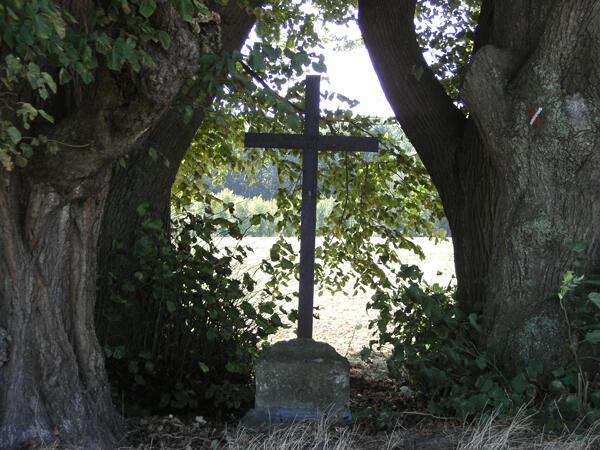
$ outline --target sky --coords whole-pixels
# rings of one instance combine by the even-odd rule
[[[346,25],[328,25],[328,29],[323,32],[329,36],[345,37],[350,41],[360,40],[360,45],[350,50],[342,51],[336,48],[335,40],[326,44],[323,49],[315,49],[311,51],[324,54],[327,72],[318,74],[322,77],[321,86],[321,92],[326,91],[339,93],[353,100],[358,100],[359,104],[353,109],[357,113],[387,118],[394,115],[386,99],[376,74],[373,68],[368,52],[362,43],[361,34],[357,22],[350,22]],[[336,107],[348,108],[346,104],[342,105],[335,101],[322,101],[321,107],[332,109]],[[250,47],[258,38],[253,29],[245,45]],[[316,74],[309,66],[305,75]]]
[[[348,51],[335,51],[331,49],[325,49],[325,61],[328,70],[322,81],[323,88],[337,92],[360,102],[355,109],[358,113],[378,116],[386,118],[394,115],[383,92],[378,78],[373,68],[366,48],[362,46]]]
[[[358,113],[377,116],[387,118],[393,116],[393,112],[386,99],[377,76],[371,62],[368,52],[361,39],[361,45],[349,50],[344,51],[336,50],[334,42],[327,44],[323,50],[327,71],[322,80],[322,89],[339,93],[347,97],[360,102],[355,109]],[[352,22],[345,26],[337,26],[332,30],[336,36],[346,36],[352,40],[360,39],[361,34],[357,22]],[[326,102],[323,106],[330,107]]]

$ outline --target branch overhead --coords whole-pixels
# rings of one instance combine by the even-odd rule
[[[460,145],[466,119],[456,107],[430,69],[423,57],[422,52],[417,42],[414,24],[415,0],[359,0],[359,22],[365,42],[385,93],[403,129],[426,166],[440,192],[458,185],[454,168],[455,154]]]

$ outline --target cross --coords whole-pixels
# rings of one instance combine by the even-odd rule
[[[378,152],[378,138],[332,136],[319,136],[319,126],[320,76],[312,76],[306,77],[305,112],[304,134],[292,134],[246,133],[244,147],[303,149],[302,176],[302,192],[299,289],[298,326],[298,338],[312,338],[313,318],[314,274],[317,190],[318,151],[345,151]]]

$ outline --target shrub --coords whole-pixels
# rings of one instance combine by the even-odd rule
[[[116,402],[126,414],[164,413],[173,409],[234,409],[250,403],[253,398],[252,363],[270,335],[283,325],[272,301],[247,300],[254,287],[254,280],[246,273],[240,281],[232,277],[232,266],[244,259],[246,248],[239,246],[233,250],[218,250],[210,239],[218,227],[227,228],[231,235],[240,236],[238,225],[223,218],[188,215],[172,222],[173,235],[167,234],[159,220],[147,219],[138,233],[132,260],[122,255],[120,266],[103,282],[109,285],[112,301],[100,312],[108,319],[106,329],[100,331],[107,359],[107,367]],[[123,327],[122,323],[137,323],[134,330]]]
[[[553,380],[549,383],[542,381],[542,363],[534,360],[509,368],[497,367],[489,354],[478,347],[482,331],[477,310],[467,315],[456,304],[453,291],[436,285],[430,286],[422,281],[422,274],[416,266],[402,266],[399,276],[400,286],[393,292],[377,292],[367,307],[378,311],[378,317],[371,322],[370,327],[377,327],[379,338],[370,344],[392,344],[393,350],[388,366],[391,376],[403,380],[408,376],[419,397],[432,413],[453,415],[463,418],[477,415],[484,411],[515,412],[526,405],[540,421],[555,429],[568,428],[572,429],[584,423],[590,424],[600,418],[600,388],[598,377],[590,377],[598,371],[600,335],[600,270],[592,270],[588,280],[572,271],[566,273],[560,290],[551,295],[547,301],[553,301],[563,310],[569,331],[569,342],[565,342],[573,351],[573,363],[552,371]],[[579,242],[574,248],[581,254],[583,246]],[[575,266],[580,267],[582,262],[575,260]]]

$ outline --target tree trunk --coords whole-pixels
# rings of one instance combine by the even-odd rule
[[[95,335],[94,316],[96,294],[97,244],[111,181],[126,175],[109,170],[115,161],[132,153],[159,126],[187,81],[198,75],[200,52],[216,49],[220,31],[216,15],[197,16],[194,27],[184,22],[170,0],[159,0],[152,24],[170,34],[169,50],[150,42],[137,44],[155,59],[156,66],[135,72],[126,68],[119,72],[98,67],[93,84],[85,85],[77,80],[63,87],[46,105],[55,118],[55,126],[42,130],[30,130],[33,135],[41,131],[60,146],[55,154],[39,148],[25,167],[11,172],[0,170],[0,449],[60,439],[60,444],[93,449],[115,449],[122,438],[122,425],[112,406],[102,351]],[[56,1],[82,21],[77,12],[93,10],[94,6],[90,0],[80,9],[80,2]]]
[[[446,95],[424,61],[417,43],[413,23],[415,0],[359,0],[361,30],[381,83],[398,119],[430,173],[442,199],[453,235],[459,301],[464,310],[472,311],[477,302],[483,303],[484,343],[508,368],[518,360],[542,359],[546,372],[570,359],[565,325],[557,302],[548,301],[547,296],[561,285],[562,275],[572,262],[571,245],[576,241],[588,241],[587,260],[590,266],[600,262],[600,155],[598,148],[600,137],[600,73],[600,3],[594,0],[538,1],[533,8],[527,0],[508,2],[483,1],[473,56],[460,93],[470,115],[464,118]],[[540,121],[531,122],[532,112],[542,107]],[[414,66],[426,69],[420,79],[414,78]]]
[[[33,184],[17,174],[2,173],[0,180],[0,299],[0,371],[0,448],[11,448],[31,440],[45,445],[55,441],[87,448],[116,448],[122,433],[120,420],[114,411],[104,369],[104,359],[94,331],[94,308],[96,261],[96,246],[107,189],[108,173],[105,169],[71,191],[59,192],[44,184]]]
[[[98,277],[105,277],[119,265],[118,257],[112,248],[116,240],[123,245],[120,254],[132,254],[136,231],[141,225],[142,221],[150,217],[160,219],[168,228],[170,216],[171,188],[174,182],[181,162],[204,116],[204,108],[208,106],[210,99],[196,109],[190,120],[185,123],[182,105],[192,104],[195,99],[193,90],[187,93],[180,93],[170,108],[135,150],[130,154],[125,168],[114,163],[112,177],[100,236],[98,260]],[[232,1],[223,6],[213,1],[206,5],[219,14],[221,19],[221,53],[227,54],[240,49],[255,21],[255,17],[248,15],[245,9],[239,6],[238,2]],[[134,332],[134,327],[124,327],[120,323],[117,331],[103,316],[102,311],[105,304],[111,301],[107,287],[103,287],[98,291],[97,320],[99,339],[104,342],[106,333],[124,332],[129,333]],[[154,161],[147,150],[152,147],[169,161],[167,166],[161,158]],[[142,218],[137,212],[137,207],[144,203],[149,206],[146,215]],[[265,0],[252,0],[249,4],[253,7],[260,7]],[[144,305],[134,305],[129,315],[135,322],[136,308]]]

